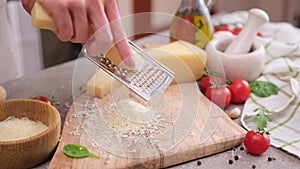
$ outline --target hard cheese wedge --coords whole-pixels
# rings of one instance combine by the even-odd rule
[[[98,69],[89,80],[87,83],[86,90],[87,88],[87,94],[91,96],[95,96],[101,98],[108,94],[115,88],[121,86],[121,83],[119,82],[103,70],[102,69]],[[121,61],[120,55],[117,49],[118,48],[113,47],[107,52],[106,57],[107,57],[114,63],[118,65],[121,64],[122,60]]]
[[[206,52],[200,48],[190,43],[182,41],[177,41],[157,48],[152,48],[147,51],[148,53],[170,69],[175,73],[175,80],[174,82],[178,83],[195,81],[196,80],[200,79],[205,68],[207,57]]]
[[[101,69],[100,69],[96,71],[96,72],[89,80],[87,84],[87,94],[91,96],[95,96],[99,98],[101,98],[108,94],[115,88],[121,86],[121,83],[117,82],[114,78],[105,72]]]
[[[205,51],[189,43],[181,41],[177,41],[172,43],[156,48],[149,49],[146,51],[160,62],[172,70],[175,74],[175,78],[173,83],[191,82],[200,79],[205,68],[207,57]],[[116,80],[109,76],[102,70],[98,70],[88,82],[87,85],[87,93],[94,96],[101,97],[105,96],[112,91],[116,87],[121,85],[116,82],[115,84]],[[112,47],[112,51],[114,57],[118,57],[116,54],[116,49]],[[119,60],[119,59],[113,58]]]
[[[57,30],[56,24],[55,23],[52,17],[49,16],[41,5],[37,2],[35,2],[31,12],[32,20],[32,25],[35,27],[43,29],[56,30]]]

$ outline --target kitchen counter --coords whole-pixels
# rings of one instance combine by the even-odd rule
[[[7,99],[26,98],[37,95],[44,95],[53,94],[60,101],[60,105],[57,107],[61,115],[63,123],[66,112],[73,101],[72,97],[72,93],[82,92],[82,88],[79,86],[72,87],[72,79],[76,65],[85,62],[90,62],[85,58],[78,58],[77,60],[71,61],[28,75],[18,79],[7,82],[3,84],[7,92]],[[273,169],[282,168],[291,169],[300,168],[300,159],[281,150],[273,147],[270,147],[267,152],[259,156],[255,156],[248,154],[246,150],[243,150],[242,145],[226,151],[213,155],[185,163],[170,167],[175,169],[196,168],[212,168],[216,169],[233,168],[252,168],[254,165],[256,168]],[[157,43],[167,43],[167,38],[161,41],[161,36],[151,36],[135,42],[139,45],[145,44],[146,42]],[[80,68],[78,73],[88,73],[94,70],[91,68]],[[36,169],[42,169],[47,168],[50,160],[36,167]],[[239,119],[235,119],[234,121],[240,124]],[[229,160],[233,160],[233,164],[229,164]],[[268,162],[268,157],[274,158]]]

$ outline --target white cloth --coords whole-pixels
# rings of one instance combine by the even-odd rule
[[[266,59],[265,68],[261,76],[257,80],[272,82],[280,88],[279,94],[264,98],[257,97],[252,94],[250,98],[246,101],[241,118],[241,124],[248,130],[257,128],[253,120],[257,112],[253,112],[260,104],[272,112],[270,116],[274,121],[268,123],[266,131],[270,132],[271,145],[282,149],[300,158],[300,80],[300,29],[294,27],[288,23],[269,23],[262,26],[261,30],[264,36],[258,39],[264,44],[266,52],[265,55]],[[247,12],[234,12],[236,13],[227,14],[215,20],[215,22],[228,23],[245,22],[247,18]]]
[[[17,65],[17,61],[13,54],[13,51],[11,37],[12,37],[11,32],[9,28],[9,25],[6,10],[6,0],[0,0],[0,19],[2,23],[0,25],[0,37],[1,41],[0,50],[0,83],[19,77],[21,75],[21,71],[20,71],[18,66]]]

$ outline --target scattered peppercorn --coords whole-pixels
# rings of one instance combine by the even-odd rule
[[[239,158],[239,156],[235,155],[234,158],[236,160],[240,159]]]
[[[252,167],[252,169],[255,169],[256,167],[257,166],[253,164]]]
[[[202,164],[201,161],[197,161],[197,165],[201,166],[200,165]]]
[[[229,162],[229,164],[233,164],[233,160],[230,159]]]
[[[272,161],[272,157],[268,157],[268,161]]]
[[[276,160],[276,157],[272,157],[272,160]]]
[[[242,151],[245,149],[242,145],[240,148],[241,152]]]

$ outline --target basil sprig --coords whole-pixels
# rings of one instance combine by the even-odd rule
[[[255,81],[250,83],[251,92],[254,94],[259,97],[268,97],[272,95],[277,95],[279,91],[279,88],[274,84],[270,82],[262,81]]]

